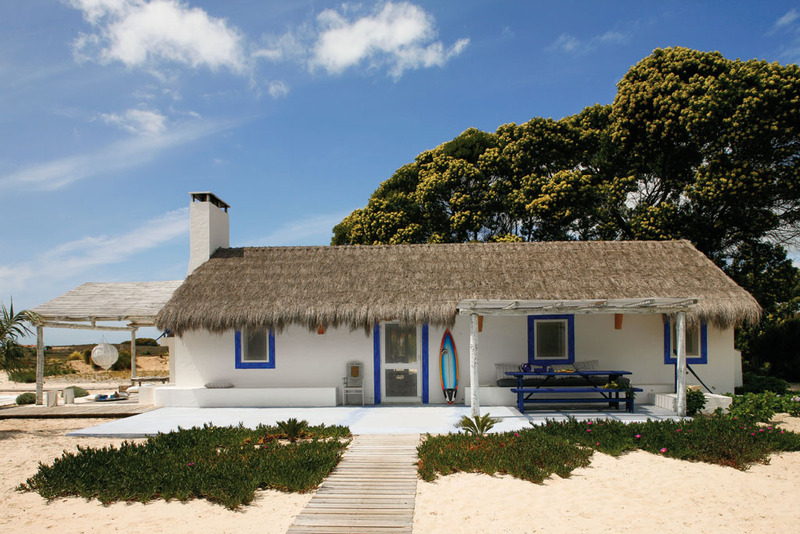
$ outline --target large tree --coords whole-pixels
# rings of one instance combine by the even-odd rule
[[[618,93],[612,105],[588,107],[577,115],[558,120],[535,118],[523,125],[507,124],[492,133],[471,129],[434,149],[420,154],[415,161],[401,168],[374,192],[365,208],[353,212],[334,229],[333,244],[368,244],[510,239],[527,240],[582,239],[688,239],[722,265],[731,260],[740,244],[763,240],[784,245],[797,236],[800,209],[800,68],[757,61],[727,60],[719,54],[673,48],[658,50],[631,68],[618,85]]]

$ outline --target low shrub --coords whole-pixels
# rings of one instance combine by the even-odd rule
[[[83,356],[82,352],[78,351],[74,351],[68,356],[67,361],[82,361],[84,357]]]
[[[687,396],[686,400],[687,404],[686,411],[686,415],[693,416],[701,412],[706,404],[706,399],[704,393],[698,389],[689,389],[687,392]]]
[[[296,442],[299,438],[304,437],[305,430],[308,428],[308,422],[305,420],[300,421],[295,418],[287,419],[289,420],[277,422],[277,426],[284,434],[287,439],[292,443]]]
[[[77,398],[85,397],[89,395],[88,391],[80,387],[76,386],[70,386],[65,389],[72,389],[74,392],[74,397]]]
[[[115,371],[122,371],[131,369],[131,355],[130,351],[126,350],[119,350],[118,353],[118,358],[116,362],[110,367],[110,370]]]
[[[16,367],[8,369],[7,374],[9,380],[14,382],[21,383],[36,383],[36,370],[31,368]]]
[[[463,416],[461,420],[457,423],[456,427],[463,429],[465,433],[477,436],[482,436],[490,431],[499,420],[500,419],[493,418],[487,413],[482,416],[478,415],[471,418],[467,416]]]
[[[783,411],[788,413],[794,417],[800,417],[800,396],[794,396],[790,397],[786,396],[788,397],[784,397],[783,406]]]
[[[34,404],[36,401],[36,395],[30,392],[26,392],[21,394],[17,396],[15,401],[17,405],[21,405]]]
[[[158,499],[186,501],[195,498],[204,498],[234,510],[253,501],[255,489],[271,488],[288,492],[305,492],[317,487],[337,464],[348,441],[339,438],[351,435],[346,427],[311,426],[305,430],[310,440],[284,445],[274,440],[265,440],[263,436],[276,434],[279,428],[260,426],[254,430],[242,427],[205,427],[186,429],[151,437],[141,444],[125,442],[118,448],[112,446],[99,449],[79,447],[75,453],[65,452],[50,465],[40,464],[38,473],[16,488],[21,491],[34,491],[49,500],[70,496],[79,496],[87,499],[96,498],[104,504],[120,501],[145,502]]]
[[[788,382],[780,378],[772,376],[763,376],[752,373],[744,373],[743,378],[743,385],[735,388],[735,393],[739,395],[747,393],[756,393],[771,392],[780,395],[785,395],[790,387]]]
[[[781,396],[771,392],[764,392],[762,393],[747,393],[743,395],[734,396],[728,411],[731,416],[748,421],[769,422],[776,413],[783,410],[783,400]]]

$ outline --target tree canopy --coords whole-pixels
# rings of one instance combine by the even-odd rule
[[[523,124],[505,124],[492,133],[470,128],[456,138],[419,155],[378,187],[364,208],[356,210],[335,227],[332,244],[383,244],[513,240],[688,239],[757,297],[768,313],[796,311],[799,273],[786,258],[785,246],[797,238],[800,230],[800,67],[755,60],[728,60],[720,54],[676,47],[656,50],[624,74],[612,105],[595,105],[560,120],[534,118]]]
[[[561,120],[534,118],[523,124],[506,124],[492,134],[471,128],[452,140],[417,156],[415,161],[400,168],[372,194],[366,207],[353,212],[334,228],[333,244],[359,244],[520,240],[611,239],[688,239],[716,261],[731,257],[742,243],[765,240],[781,244],[796,236],[800,221],[800,69],[795,65],[725,59],[723,55],[680,48],[660,49],[631,68],[619,83],[616,98],[611,105],[596,105]]]

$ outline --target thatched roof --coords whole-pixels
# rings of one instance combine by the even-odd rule
[[[758,319],[761,309],[755,300],[687,241],[659,242],[637,241],[586,242],[486,243],[370,246],[233,248],[218,250],[211,259],[193,271],[156,318],[157,325],[177,333],[198,328],[218,332],[236,328],[271,327],[279,330],[289,324],[300,324],[314,330],[319,325],[370,329],[377,322],[393,319],[405,322],[452,326],[462,299],[558,299],[569,300],[665,297],[696,298],[700,300],[690,313],[690,319],[701,319],[724,327]]]

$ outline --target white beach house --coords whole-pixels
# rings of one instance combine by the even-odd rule
[[[631,383],[642,389],[639,402],[652,402],[653,393],[676,391],[676,384],[702,382],[714,393],[732,392],[741,375],[740,355],[734,348],[734,326],[760,317],[758,302],[687,241],[484,243],[371,246],[259,247],[229,248],[228,205],[211,193],[192,193],[190,273],[156,317],[156,325],[174,333],[170,386],[153,388],[154,404],[176,406],[332,406],[342,402],[341,388],[349,361],[362,363],[365,400],[368,404],[401,403],[444,404],[438,355],[444,333],[449,328],[458,352],[459,387],[456,402],[515,405],[510,388],[497,385],[506,369],[517,369],[520,364],[550,365],[589,361],[603,369],[628,369]],[[676,373],[676,319],[686,317],[685,357],[695,374]]]

